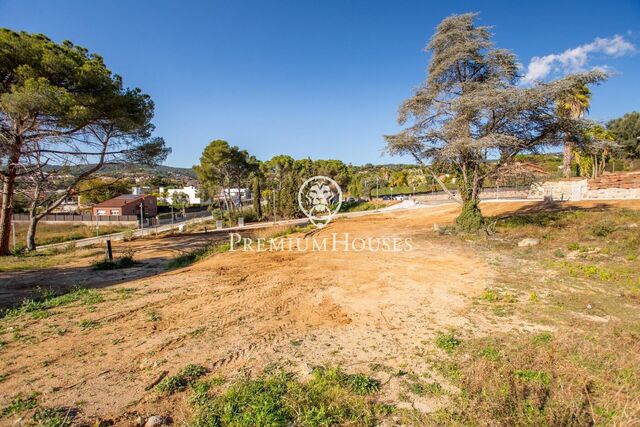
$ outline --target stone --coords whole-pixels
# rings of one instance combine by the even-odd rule
[[[524,247],[535,246],[539,244],[539,239],[533,238],[526,238],[517,243],[519,247]]]
[[[144,427],[158,427],[170,424],[171,422],[170,418],[157,415],[154,415],[149,417],[144,425]]]

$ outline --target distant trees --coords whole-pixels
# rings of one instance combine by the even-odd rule
[[[580,139],[581,144],[576,155],[580,169],[582,175],[594,178],[603,174],[607,163],[613,153],[619,149],[619,144],[615,141],[616,137],[612,132],[608,130],[603,126],[598,124],[594,124],[585,131],[583,138]]]
[[[297,198],[299,188],[305,180],[315,175],[326,175],[336,180],[346,192],[352,178],[352,170],[340,160],[319,160],[303,159],[297,160],[287,155],[277,155],[266,161],[260,161],[246,151],[234,146],[223,140],[214,140],[204,148],[199,165],[193,166],[201,183],[202,189],[214,200],[222,199],[226,208],[232,215],[239,214],[237,200],[233,200],[230,188],[250,188],[252,196],[252,208],[258,218],[275,215],[280,218],[295,217],[301,215]]]
[[[231,188],[243,188],[249,175],[256,167],[246,150],[241,150],[235,146],[230,146],[228,142],[223,140],[214,140],[206,146],[201,156],[199,165],[193,166],[202,186],[202,191],[210,196],[210,198],[215,199],[222,195],[227,209],[234,211],[237,207],[235,202],[232,198]]]
[[[93,178],[79,183],[76,193],[78,194],[81,204],[89,205],[99,203],[130,192],[130,182],[125,180],[102,178]]]
[[[180,210],[184,216],[186,214],[186,210],[190,205],[190,201],[189,197],[186,193],[175,191],[171,196],[171,206],[175,209]]]
[[[9,236],[14,195],[17,182],[22,181],[32,193],[31,201],[28,249],[35,249],[35,229],[40,218],[60,205],[75,189],[79,183],[87,179],[105,165],[112,163],[154,163],[164,160],[169,151],[161,138],[149,139],[152,129],[153,101],[138,89],[124,88],[120,77],[111,73],[100,56],[68,41],[57,44],[42,35],[0,29],[0,176],[2,183],[2,202],[0,206],[0,256],[9,254]]]
[[[448,191],[435,172],[434,167],[442,165],[455,173],[463,210],[456,221],[461,228],[474,231],[483,225],[483,217],[478,206],[480,190],[485,179],[520,153],[535,150],[540,147],[560,144],[563,133],[580,134],[586,125],[578,118],[556,114],[556,102],[575,92],[575,88],[599,82],[607,77],[602,71],[576,74],[548,83],[538,83],[530,87],[518,86],[518,62],[511,52],[493,47],[489,28],[474,25],[475,14],[451,15],[439,24],[427,47],[431,54],[426,81],[400,108],[398,122],[407,126],[400,134],[386,136],[388,152],[392,154],[410,154],[444,190]]]
[[[626,114],[620,118],[612,120],[607,123],[607,129],[613,133],[617,142],[619,143],[621,149],[625,155],[632,159],[640,159],[640,112],[635,112],[635,111]]]

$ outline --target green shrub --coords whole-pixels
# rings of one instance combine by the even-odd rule
[[[128,249],[128,250],[124,252],[122,256],[116,260],[112,261],[107,259],[106,258],[95,262],[91,265],[93,270],[108,270],[124,268],[130,268],[136,264],[134,258],[132,249]]]
[[[351,390],[355,393],[361,395],[367,395],[378,391],[380,387],[380,383],[376,380],[363,374],[355,374],[347,377],[347,382]]]
[[[485,222],[477,203],[465,203],[459,216],[455,219],[456,225],[458,228],[465,232],[475,232],[481,229]]]
[[[614,224],[610,222],[605,222],[595,226],[591,229],[593,235],[599,237],[605,237],[609,235],[614,232],[616,228],[615,224]]]

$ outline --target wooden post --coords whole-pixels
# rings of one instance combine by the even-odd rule
[[[111,240],[107,239],[109,240],[106,240],[106,257],[108,261],[112,261],[113,259],[112,249]]]

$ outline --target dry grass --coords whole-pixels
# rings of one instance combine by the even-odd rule
[[[49,244],[75,240],[96,236],[96,229],[94,225],[77,224],[69,223],[40,223],[37,228],[36,241],[36,245],[45,245]],[[18,249],[26,247],[26,238],[28,223],[19,221],[16,225],[16,245]],[[120,232],[135,228],[129,225],[99,225],[98,234],[102,235]]]
[[[11,256],[0,257],[0,272],[42,269],[71,263],[75,261],[92,257],[102,254],[104,250],[100,248],[82,248],[76,249],[71,242],[68,247],[40,251],[33,253],[23,254]]]
[[[447,356],[446,360],[434,364],[459,391],[445,409],[426,415],[414,415],[421,423],[439,425],[631,425],[640,418],[640,324],[638,291],[640,287],[640,264],[638,260],[640,212],[620,209],[595,209],[562,211],[524,212],[498,219],[495,235],[465,241],[483,252],[500,273],[494,286],[486,290],[475,304],[475,313],[494,322],[498,331],[475,331]],[[500,332],[500,325],[514,325],[523,322],[536,325],[541,329],[528,333]],[[524,238],[539,238],[540,245],[521,249],[516,243]],[[459,237],[441,236],[455,244]]]

